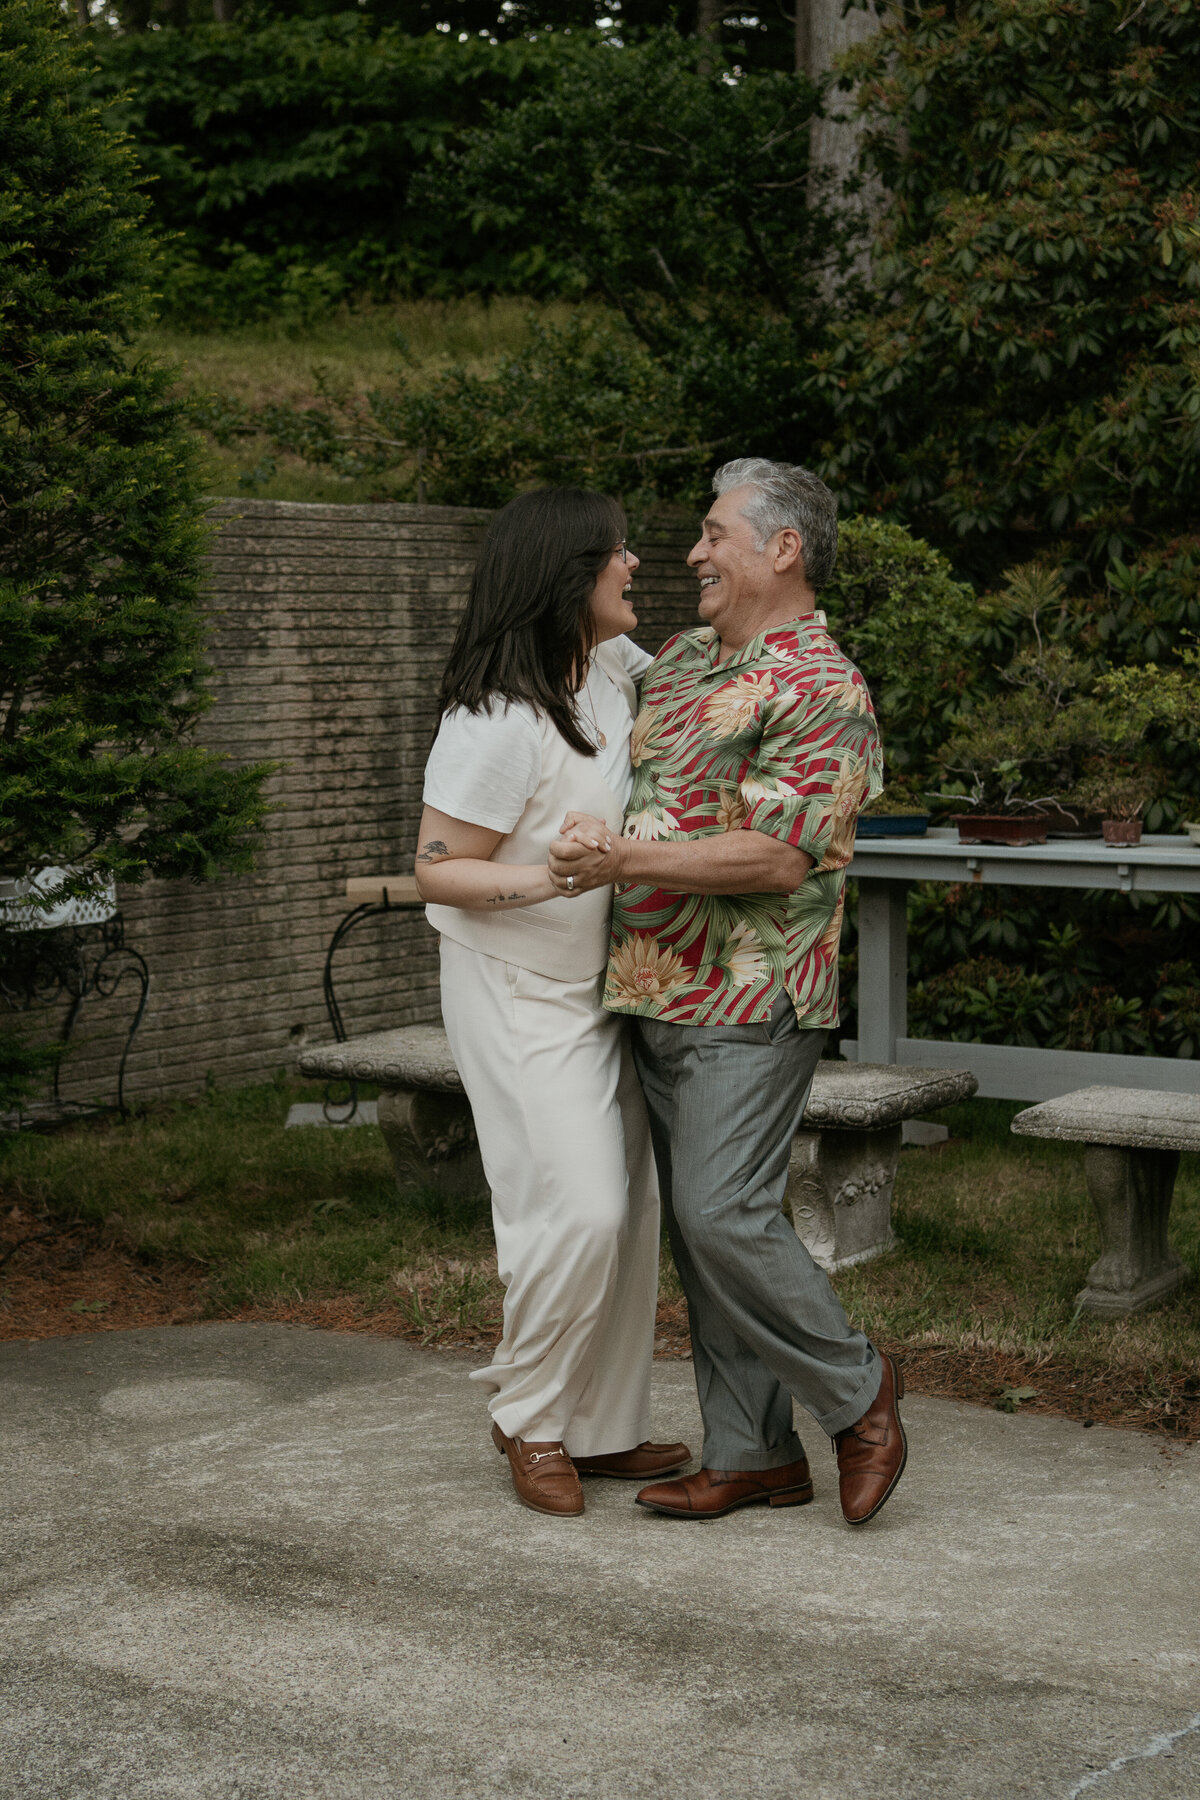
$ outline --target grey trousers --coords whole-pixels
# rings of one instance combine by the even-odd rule
[[[634,1019],[634,1058],[647,1103],[670,1242],[687,1301],[695,1374],[705,1431],[703,1466],[719,1470],[761,1470],[797,1461],[804,1452],[791,1417],[793,1395],[830,1437],[854,1422],[871,1406],[882,1380],[882,1359],[863,1334],[851,1326],[824,1272],[818,1268],[782,1212],[792,1137],[801,1119],[826,1033],[799,1029],[791,1002],[784,995],[768,1023],[747,1026],[697,1027]]]

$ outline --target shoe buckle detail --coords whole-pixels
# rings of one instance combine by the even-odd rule
[[[545,1452],[531,1453],[527,1453],[527,1459],[530,1464],[536,1464],[551,1457],[561,1456],[565,1456],[565,1451],[558,1449]]]

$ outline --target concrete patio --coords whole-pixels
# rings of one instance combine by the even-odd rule
[[[465,1379],[466,1359],[385,1340],[272,1326],[218,1324],[3,1345],[3,1614],[0,1794],[11,1800],[389,1800],[399,1796],[721,1800],[997,1800],[1012,1795],[1141,1800],[1200,1796],[1200,1453],[1161,1448],[1159,1439],[915,1397],[904,1408],[913,1446],[908,1474],[879,1521],[856,1533],[840,1521],[833,1462],[815,1428],[806,1432],[818,1488],[815,1506],[695,1526],[638,1512],[627,1484],[591,1482],[583,1519],[551,1522],[518,1507]],[[699,1440],[690,1364],[658,1365],[656,1435]]]

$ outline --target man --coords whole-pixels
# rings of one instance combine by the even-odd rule
[[[702,627],[673,637],[647,671],[631,746],[635,783],[622,838],[591,818],[570,814],[549,858],[554,885],[564,894],[617,883],[605,1004],[632,1019],[635,1058],[648,1105],[671,1244],[687,1300],[705,1441],[700,1471],[643,1488],[638,1504],[687,1519],[714,1518],[749,1504],[804,1505],[813,1494],[809,1465],[792,1423],[794,1395],[834,1442],[844,1517],[856,1525],[876,1516],[900,1478],[908,1452],[896,1405],[903,1388],[895,1366],[850,1325],[836,1295],[781,1212],[791,1146],[828,1028],[838,1023],[837,960],[845,878],[858,810],[881,789],[881,756],[871,703],[863,679],[830,638],[814,600],[835,566],[836,503],[825,485],[803,468],[750,458],[727,464],[714,477],[715,500],[687,562],[699,579]]]

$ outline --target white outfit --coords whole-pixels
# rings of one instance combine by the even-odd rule
[[[494,701],[487,713],[473,714],[456,707],[444,716],[425,771],[424,802],[453,818],[507,833],[513,829],[541,779],[541,730],[536,712],[529,703]],[[630,721],[628,696],[621,679],[622,673],[636,682],[653,659],[625,636],[605,643],[591,660],[577,708],[583,734],[594,742],[600,734],[607,742],[598,746],[595,762],[625,811],[632,789],[633,773],[629,758]]]
[[[489,1391],[489,1412],[506,1434],[534,1441],[562,1441],[575,1456],[627,1450],[649,1437],[649,1383],[657,1290],[659,1226],[658,1193],[646,1115],[622,1021],[601,1006],[612,890],[495,913],[430,905],[427,916],[441,933],[442,1006],[447,1035],[471,1105],[491,1197],[501,1279],[506,1285],[503,1337],[490,1366],[471,1375]],[[551,723],[519,705],[445,718],[427,772],[425,802],[448,815],[507,832],[492,859],[499,863],[542,863],[566,810],[590,811],[619,831],[629,784],[628,744],[635,704],[633,677],[651,660],[625,639],[597,648],[579,713],[586,732],[594,723],[608,740],[600,756],[587,758],[568,746]]]

